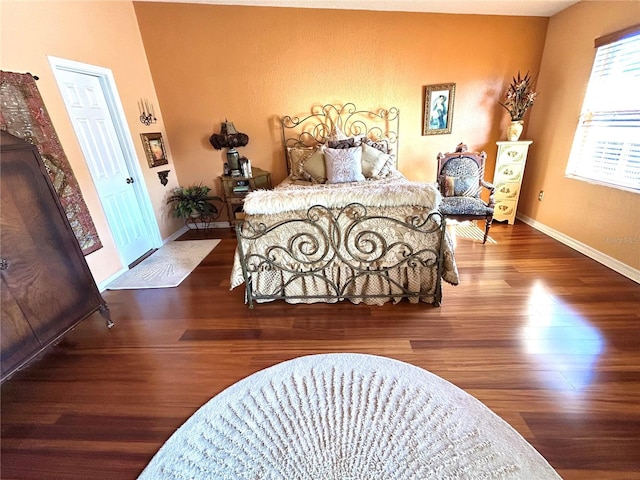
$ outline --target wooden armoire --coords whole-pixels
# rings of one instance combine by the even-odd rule
[[[0,153],[0,273],[1,277],[0,296],[1,381],[3,381],[30,361],[86,317],[97,311],[105,317],[108,327],[112,326],[108,308],[98,289],[44,166],[36,147],[2,130]]]

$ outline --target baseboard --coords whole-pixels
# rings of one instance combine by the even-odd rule
[[[163,240],[163,245],[175,240],[181,236],[189,230],[189,228],[185,225],[171,235],[167,237]]]
[[[177,231],[162,241],[164,245],[165,244],[171,241],[174,241],[185,233],[192,229],[196,229],[196,227],[199,229],[211,228],[214,229],[227,229],[231,228],[229,222],[212,222],[207,224],[201,223],[196,224],[191,228],[185,225]]]
[[[525,215],[517,213],[516,218],[545,234],[594,260],[628,278],[640,284],[640,270],[631,267],[587,245],[572,238],[533,219]]]
[[[106,287],[121,275],[127,271],[128,271],[128,268],[123,268],[103,281],[97,284],[98,289],[100,293],[104,292],[107,288]]]
[[[230,228],[230,223],[228,222],[211,222],[207,224],[198,223],[193,227],[197,226],[197,228],[202,229],[208,228],[215,229]]]

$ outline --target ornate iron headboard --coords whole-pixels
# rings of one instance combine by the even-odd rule
[[[287,147],[310,147],[325,143],[336,125],[346,136],[365,136],[373,140],[387,139],[395,155],[396,167],[397,163],[399,125],[399,109],[395,107],[376,111],[358,110],[355,104],[347,103],[343,105],[328,104],[312,107],[310,115],[302,117],[298,116],[285,116],[281,118],[283,144],[285,148],[285,160],[288,169],[287,154]]]

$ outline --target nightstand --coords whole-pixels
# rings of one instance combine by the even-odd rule
[[[270,172],[254,167],[252,167],[252,177],[236,176],[230,176],[224,175],[220,177],[225,204],[230,225],[234,227],[237,221],[244,218],[243,204],[245,196],[251,191],[258,189],[272,189]]]

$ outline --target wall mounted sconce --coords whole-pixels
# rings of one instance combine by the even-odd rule
[[[160,183],[164,186],[166,186],[168,182],[168,175],[170,171],[171,170],[164,170],[162,171],[158,171],[157,174],[160,180]]]
[[[155,116],[153,106],[147,99],[140,99],[138,103],[139,110],[140,114],[139,118],[141,123],[147,126],[151,124],[155,124],[157,122],[157,118]]]

